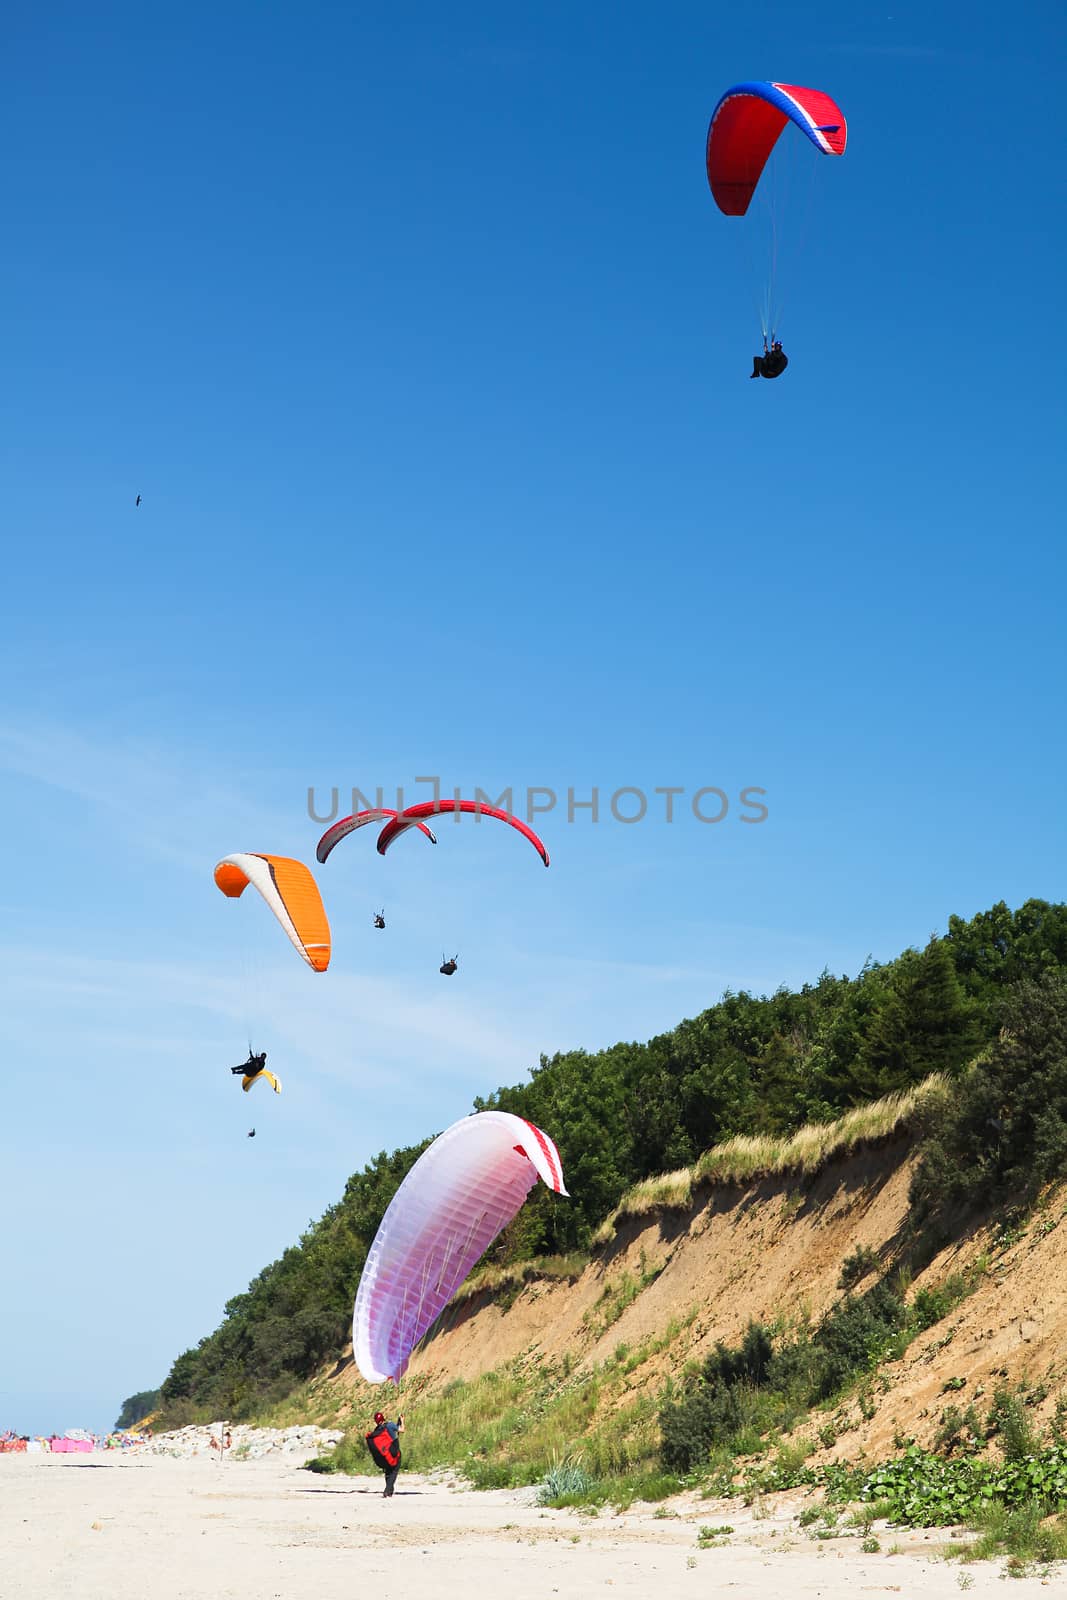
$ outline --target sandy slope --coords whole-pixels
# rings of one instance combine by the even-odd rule
[[[931,1558],[942,1535],[908,1534],[902,1553],[863,1555],[855,1538],[821,1545],[806,1538],[792,1519],[795,1495],[763,1518],[739,1507],[679,1496],[659,1519],[651,1507],[597,1518],[537,1508],[532,1490],[474,1493],[444,1480],[402,1476],[394,1499],[383,1501],[379,1479],[317,1477],[274,1457],[247,1462],[130,1455],[119,1457],[0,1456],[0,1592],[6,1600],[144,1600],[350,1600],[355,1593],[390,1593],[412,1600],[542,1600],[612,1595],[644,1600],[661,1593],[700,1596],[725,1591],[741,1600],[899,1594],[906,1597],[958,1596],[960,1568]],[[1004,1593],[1000,1564],[965,1568],[975,1597]],[[1010,1593],[1022,1597],[1067,1590],[1061,1575],[1016,1581]],[[698,1526],[728,1522],[735,1529],[725,1547],[697,1549]],[[895,1535],[881,1531],[886,1553]]]
[[[838,1280],[843,1260],[860,1245],[869,1246],[884,1263],[892,1260],[906,1226],[913,1147],[908,1136],[834,1160],[816,1178],[778,1177],[744,1187],[703,1189],[690,1209],[623,1221],[610,1247],[598,1249],[577,1282],[534,1282],[503,1313],[486,1293],[452,1307],[413,1359],[410,1370],[439,1390],[456,1378],[472,1379],[525,1353],[559,1362],[566,1353],[580,1369],[593,1369],[621,1343],[634,1350],[675,1322],[683,1325],[668,1349],[639,1364],[628,1381],[628,1399],[645,1390],[658,1395],[666,1376],[709,1353],[716,1341],[737,1342],[749,1320],[819,1318],[840,1296]],[[845,1408],[848,1431],[828,1454],[879,1459],[894,1454],[901,1433],[931,1445],[948,1403],[987,1405],[997,1382],[1029,1382],[1045,1397],[1032,1411],[1037,1426],[1047,1426],[1059,1398],[1067,1399],[1067,1193],[1065,1188],[1029,1224],[1013,1247],[999,1250],[989,1229],[971,1229],[942,1251],[915,1280],[915,1287],[937,1285],[985,1255],[989,1266],[971,1297],[913,1343],[904,1359],[882,1369],[867,1416],[854,1404]],[[348,1356],[320,1385],[334,1397],[349,1393],[357,1420],[372,1404],[372,1395],[353,1367]],[[626,1276],[639,1280],[662,1270],[606,1328],[601,1296]]]

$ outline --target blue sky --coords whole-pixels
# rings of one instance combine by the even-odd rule
[[[639,5],[140,5],[12,5],[0,114],[6,151],[0,471],[5,550],[0,603],[0,835],[4,840],[0,982],[4,1160],[2,1428],[107,1427],[127,1393],[152,1385],[373,1154],[442,1128],[553,1049],[650,1036],[741,985],[762,992],[886,956],[999,899],[1064,896],[1063,509],[1054,464],[1064,425],[1062,374],[1041,348],[1055,334],[1064,240],[1058,193],[1064,24],[1059,6],[911,5]],[[306,790],[407,786],[428,773],[461,790],[600,789],[603,818],[543,816],[552,870],[506,829],[443,825],[436,851],[413,836],[380,861],[368,832],[346,841],[319,874],[335,933],[328,975],[306,971],[258,905],[223,901],[210,881],[217,857],[239,848],[314,857]],[[805,188],[805,251],[789,260],[782,333],[792,364],[779,383],[749,383],[761,221],[720,216],[702,173],[706,119],[725,86],[755,76],[823,87],[843,105],[851,133],[843,161],[782,149]],[[734,801],[721,825],[661,820],[663,786],[721,786]],[[244,1055],[250,1025],[284,1079],[283,1097],[242,1097],[226,1068]],[[611,821],[607,798],[625,784],[653,798],[640,826]],[[767,822],[743,825],[736,797],[746,784],[767,790]],[[461,973],[447,986],[435,968],[455,948]]]

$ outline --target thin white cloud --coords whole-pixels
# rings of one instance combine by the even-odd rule
[[[219,845],[219,831],[269,840],[295,840],[300,814],[270,810],[238,787],[221,783],[203,760],[149,740],[93,736],[63,723],[23,725],[10,721],[0,724],[0,770],[72,796],[86,803],[120,829],[125,845],[203,872],[205,858],[214,860],[232,846]]]
[[[460,1000],[417,1000],[403,981],[341,973],[324,982],[294,961],[264,968],[257,976],[263,1025],[298,1051],[323,1077],[351,1077],[353,1038],[361,1056],[375,1072],[382,1057],[416,1066],[422,1062],[465,1063],[467,1071],[481,1077],[501,1066],[512,1071],[521,1052],[512,1029],[495,1015],[473,1017]],[[97,1030],[99,1038],[139,1045],[156,1040],[164,1050],[175,1040],[212,1036],[201,1019],[204,1013],[227,1023],[227,1034],[246,1024],[250,1001],[240,976],[222,976],[199,964],[88,956],[76,951],[0,946],[4,986],[31,1003],[6,1009],[8,1037],[41,1042],[43,1017],[58,1047],[76,1018],[84,1046],[86,1002],[94,1013],[106,1007],[113,1016],[127,1018],[125,1027]],[[141,1020],[146,1012],[168,1019],[155,1035],[141,1032]]]

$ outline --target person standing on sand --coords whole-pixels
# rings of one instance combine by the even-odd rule
[[[398,1414],[396,1423],[388,1421],[382,1412],[376,1412],[374,1419],[374,1427],[365,1436],[372,1458],[385,1474],[384,1497],[392,1497],[401,1462],[401,1449],[399,1443],[399,1434],[405,1431],[402,1415]]]

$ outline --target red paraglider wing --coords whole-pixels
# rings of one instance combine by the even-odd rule
[[[483,815],[503,821],[516,829],[534,846],[547,868],[550,864],[548,852],[542,841],[526,823],[506,811],[475,801],[442,799],[424,802],[409,807],[386,824],[377,841],[378,852],[384,855],[394,840],[413,826],[423,826],[421,819],[444,813],[457,813]]]
[[[842,155],[846,147],[847,127],[843,114],[831,97],[818,90],[774,82],[749,82],[736,85],[725,93],[712,114],[708,132],[706,157],[708,181],[718,207],[727,215],[745,215],[771,151],[787,121],[793,121],[823,154]]]
[[[395,809],[385,808],[375,808],[360,812],[339,821],[326,830],[320,839],[316,848],[316,855],[319,863],[325,863],[331,852],[340,841],[350,833],[372,822],[395,818],[399,815]],[[436,844],[436,837],[426,824],[419,823],[419,828],[432,843]]]

